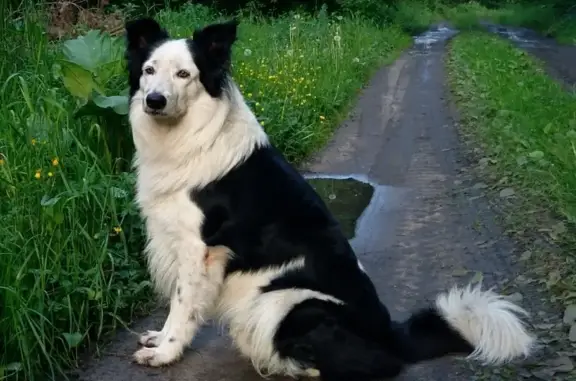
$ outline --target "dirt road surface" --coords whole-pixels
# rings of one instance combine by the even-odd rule
[[[460,152],[454,117],[448,100],[443,59],[447,40],[455,34],[454,30],[441,26],[416,38],[414,46],[390,66],[379,71],[360,96],[357,106],[326,148],[306,166],[306,171],[332,181],[349,177],[372,184],[375,189],[371,201],[357,223],[355,236],[351,241],[360,259],[377,286],[382,299],[390,308],[395,319],[407,318],[410,310],[421,306],[454,284],[464,284],[471,279],[483,279],[484,284],[513,295],[526,308],[535,313],[537,322],[555,320],[556,312],[541,304],[542,297],[520,281],[524,271],[516,260],[520,254],[495,223],[495,217],[486,201],[478,196],[481,191],[467,171],[467,164]],[[122,332],[104,351],[103,356],[90,362],[80,375],[82,381],[261,381],[248,361],[239,357],[224,334],[212,327],[201,332],[181,361],[163,369],[146,368],[131,363],[131,355],[138,348],[135,333]],[[409,381],[538,380],[526,368],[525,362],[512,366],[485,370],[478,366],[471,367],[463,361],[443,359],[411,368],[400,380]],[[166,311],[159,311],[131,328],[135,332],[161,327]]]

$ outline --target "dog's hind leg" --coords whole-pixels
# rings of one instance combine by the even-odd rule
[[[159,366],[170,364],[180,357],[184,349],[192,340],[196,332],[218,296],[220,288],[223,282],[226,261],[229,255],[229,250],[224,247],[205,247],[205,255],[201,258],[202,262],[198,265],[192,265],[191,270],[187,267],[181,265],[179,269],[179,276],[175,291],[170,302],[170,312],[161,332],[151,331],[141,337],[140,342],[145,341],[145,344],[155,346],[143,348],[138,351],[134,355],[136,362],[144,365]],[[202,274],[201,279],[194,282],[194,271],[201,270]],[[202,291],[202,295],[198,295],[198,290]]]
[[[327,301],[312,299],[298,305],[287,315],[278,328],[275,338],[275,346],[282,357],[292,359],[306,367],[306,373],[319,376],[324,381],[345,381],[352,380],[357,381],[376,380],[396,377],[402,372],[405,366],[404,361],[388,349],[384,343],[387,334],[386,325],[379,331],[374,331],[366,326],[366,320],[362,311],[350,308]]]

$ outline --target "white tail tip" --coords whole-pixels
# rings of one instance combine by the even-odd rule
[[[522,308],[490,290],[481,290],[481,286],[473,287],[469,285],[465,288],[459,288],[455,287],[451,290],[438,296],[436,302],[436,307],[445,320],[471,344],[475,349],[467,358],[478,360],[486,364],[499,364],[508,362],[519,357],[527,357],[535,346],[535,338],[529,333],[519,315],[529,316],[527,312]]]

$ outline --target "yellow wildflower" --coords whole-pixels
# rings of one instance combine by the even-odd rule
[[[119,226],[117,226],[113,228],[113,229],[116,234],[120,234],[118,233],[122,232],[122,228]]]
[[[53,177],[53,173],[52,172],[48,172],[48,177]]]
[[[52,163],[53,166],[57,166],[59,165],[59,161],[58,157],[54,157],[56,158],[53,158]]]
[[[36,172],[34,176],[36,179],[40,179],[41,177],[41,169],[37,169],[39,170],[36,170]]]
[[[322,115],[320,115],[320,118],[321,120],[325,120],[325,117]]]
[[[36,145],[37,141],[36,139],[31,139],[31,143],[33,146]]]

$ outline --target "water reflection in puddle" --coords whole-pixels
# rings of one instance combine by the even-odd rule
[[[304,174],[304,176],[325,201],[337,220],[341,223],[344,233],[349,240],[356,253],[361,255],[372,252],[380,251],[394,239],[394,228],[398,213],[410,192],[408,188],[376,184],[363,175]]]
[[[374,193],[374,187],[366,182],[362,182],[352,178],[323,178],[307,176],[307,180],[323,199],[332,213],[339,222],[347,239],[352,239],[355,235],[357,221],[369,204]]]
[[[414,37],[414,43],[418,46],[430,47],[430,46],[443,41],[447,40],[452,37],[457,33],[457,30],[451,28],[446,25],[440,25]]]
[[[538,47],[541,45],[539,40],[535,34],[531,31],[527,29],[504,26],[483,22],[485,23],[482,23],[490,32],[495,33],[503,37],[508,39],[514,43],[518,46],[524,48],[533,48]]]

